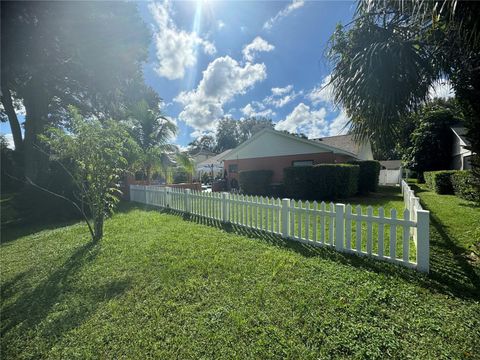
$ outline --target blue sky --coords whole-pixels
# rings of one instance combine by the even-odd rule
[[[150,61],[145,67],[145,79],[165,100],[165,113],[176,120],[180,130],[176,142],[184,146],[199,134],[213,132],[219,117],[229,115],[237,119],[251,115],[262,115],[272,118],[279,129],[302,132],[311,137],[335,135],[341,131],[346,121],[346,115],[331,105],[328,89],[319,91],[330,72],[330,67],[324,55],[328,40],[338,23],[348,23],[352,18],[355,7],[354,1],[325,1],[307,2],[265,1],[261,2],[245,1],[197,1],[193,2],[169,2],[143,3],[139,5],[143,17],[152,27],[154,34]]]
[[[278,129],[302,132],[312,137],[338,134],[347,120],[345,114],[332,106],[328,90],[319,90],[331,71],[324,55],[327,43],[337,23],[348,23],[352,18],[355,7],[354,1],[317,1],[313,2],[294,1],[216,1],[200,0],[176,2],[138,2],[141,15],[152,30],[153,35],[149,61],[144,67],[145,79],[160,95],[165,101],[164,112],[178,123],[179,133],[174,142],[184,147],[199,134],[214,132],[216,123],[221,116],[233,116],[236,120],[251,115],[271,117]],[[1,133],[10,134],[10,129],[7,123],[1,123]]]

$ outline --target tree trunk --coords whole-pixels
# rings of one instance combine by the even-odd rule
[[[149,164],[146,168],[147,185],[150,185],[151,183],[151,167]]]
[[[98,214],[97,216],[94,220],[94,236],[93,241],[96,242],[102,239],[103,235],[104,216],[102,212],[99,216]]]
[[[24,99],[24,105],[26,109],[25,132],[24,147],[25,155],[25,176],[37,183],[42,183],[47,173],[48,165],[48,157],[35,147],[42,147],[39,141],[38,136],[44,131],[48,121],[49,96],[40,80],[34,78],[30,82],[28,89],[25,94]]]
[[[1,89],[2,92],[1,101],[5,109],[6,114],[7,114],[10,126],[12,133],[16,152],[21,152],[23,148],[23,142],[20,125],[14,108],[10,91],[3,83]]]

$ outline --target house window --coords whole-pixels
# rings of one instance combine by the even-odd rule
[[[228,168],[229,173],[237,173],[238,171],[238,165],[236,164],[230,164]]]
[[[305,166],[312,166],[313,164],[313,160],[300,160],[298,161],[294,161],[292,162],[292,166],[296,167]]]

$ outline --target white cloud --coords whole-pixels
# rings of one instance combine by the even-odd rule
[[[449,80],[441,80],[437,82],[429,89],[429,97],[430,99],[437,98],[442,98],[446,99],[451,98],[455,96],[455,93],[453,88]]]
[[[347,115],[344,110],[341,110],[338,114],[329,124],[328,134],[329,136],[342,135],[347,134],[349,129],[348,123],[349,119]]]
[[[297,92],[293,91],[293,85],[289,85],[283,88],[277,87],[271,89],[272,94],[264,99],[264,102],[269,105],[279,108],[284,106],[299,96],[303,94],[303,91]]]
[[[13,139],[13,135],[10,133],[6,133],[8,134],[2,134],[5,138],[6,139],[8,148],[13,149],[15,149],[15,147]]]
[[[290,14],[293,11],[300,8],[306,3],[302,0],[293,0],[290,4],[277,13],[274,17],[270,18],[263,26],[264,29],[269,30],[273,27],[274,24]]]
[[[246,61],[253,62],[256,53],[259,52],[268,52],[273,51],[275,47],[267,42],[267,41],[258,36],[252,41],[252,42],[244,47],[242,51],[244,57]]]
[[[170,15],[170,10],[168,1],[161,3],[153,3],[149,4],[149,9],[156,23],[155,43],[158,65],[155,70],[159,75],[171,80],[176,79],[180,79],[184,77],[186,69],[195,65],[197,61],[197,49],[200,48],[207,54],[213,55],[216,51],[215,46],[210,42],[200,37],[197,33],[184,31],[177,28]]]
[[[324,136],[328,134],[328,124],[325,119],[327,112],[325,108],[321,108],[318,110],[314,110],[303,103],[299,103],[289,115],[283,120],[277,123],[275,127],[278,130],[284,130],[295,133],[304,133],[309,138],[315,138]]]
[[[215,127],[221,117],[224,116],[223,105],[233,99],[236,95],[243,94],[257,82],[262,81],[266,78],[266,66],[263,64],[258,64],[246,63],[243,67],[235,60],[228,56],[224,56],[216,59],[208,65],[207,69],[203,73],[203,77],[196,89],[186,92],[181,92],[174,100],[184,105],[184,109],[179,115],[179,119],[183,121],[188,125],[194,128],[197,132],[212,131]]]
[[[265,107],[262,103],[256,101],[252,101],[254,102],[248,104],[243,108],[241,110],[244,115],[248,117],[265,117],[270,118],[277,114],[272,110],[270,109]]]
[[[331,75],[328,75],[323,79],[321,84],[313,89],[307,94],[307,98],[313,103],[311,104],[317,105],[321,103],[324,103],[330,106],[333,106],[334,101],[332,85],[330,83],[331,79]]]

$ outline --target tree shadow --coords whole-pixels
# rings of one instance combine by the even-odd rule
[[[62,266],[57,269],[31,290],[23,292],[15,301],[2,307],[2,314],[0,334],[3,339],[10,331],[21,332],[26,332],[34,329],[42,335],[48,341],[57,341],[68,331],[80,325],[99,307],[101,303],[124,293],[130,286],[130,279],[114,279],[106,283],[91,287],[78,289],[74,279],[84,266],[94,261],[98,254],[102,243],[89,242],[75,250]],[[19,274],[14,278],[2,285],[2,305],[15,295],[16,285],[29,275],[29,271]],[[69,297],[78,295],[74,305],[68,304]],[[50,314],[56,314],[45,324],[41,324]],[[8,342],[5,342],[1,352],[7,351]]]
[[[14,224],[1,227],[0,234],[0,244],[3,244],[14,241],[22,237],[26,236],[42,231],[47,230],[51,230],[69,226],[79,223],[82,219],[73,220],[58,222],[50,222],[30,224]]]
[[[296,252],[306,257],[318,256],[347,265],[395,277],[399,277],[430,290],[454,296],[460,298],[478,300],[480,295],[480,278],[477,271],[461,256],[462,248],[458,247],[447,235],[438,221],[434,217],[431,224],[434,230],[439,234],[440,239],[434,238],[431,244],[430,274],[426,275],[413,270],[386,262],[358,255],[338,252],[331,247],[312,245],[285,238],[279,235],[259,230],[211,219],[196,215],[189,215],[179,211],[145,206],[144,210],[153,211],[180,216],[185,220],[194,222],[203,225],[211,226],[229,233],[233,233],[266,242],[274,246],[285,248]]]

